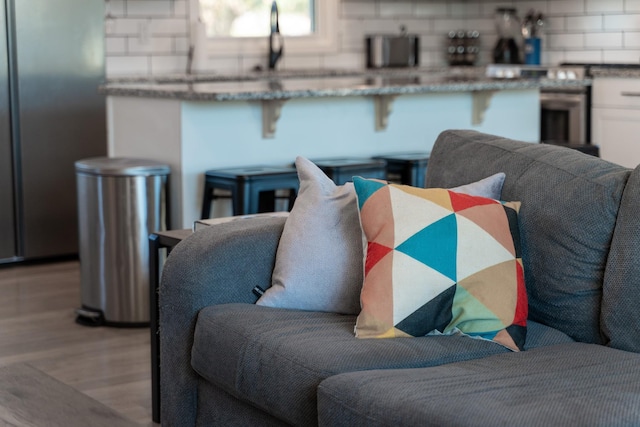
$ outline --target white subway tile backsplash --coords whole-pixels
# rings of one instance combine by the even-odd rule
[[[565,29],[569,31],[598,31],[603,29],[603,19],[602,15],[594,15],[592,16],[574,16],[568,17],[564,19],[565,23]]]
[[[447,34],[451,30],[466,29],[465,27],[467,26],[466,22],[461,20],[457,20],[452,18],[445,19],[438,19],[433,21],[433,32],[441,34]]]
[[[112,26],[111,35],[116,37],[123,36],[137,36],[139,33],[140,25],[148,20],[145,18],[143,19],[114,19],[111,25]]]
[[[413,6],[415,2],[409,1],[395,1],[392,0],[388,1],[379,3],[379,13],[381,17],[404,17],[411,16],[414,10]]]
[[[528,11],[532,9],[536,12],[544,14],[548,14],[548,1],[544,0],[540,0],[536,1],[525,1],[517,2],[516,5],[520,14],[524,17]]]
[[[148,56],[106,56],[105,69],[107,77],[149,75],[151,70]]]
[[[189,50],[190,42],[189,38],[186,36],[182,37],[182,36],[172,38],[174,39],[174,43],[173,52],[178,53],[182,53],[187,54]]]
[[[465,18],[469,16],[475,16],[479,15],[480,11],[480,7],[478,3],[454,2],[449,3],[449,16],[456,18]]]
[[[544,19],[543,37],[546,32],[557,32],[555,33],[561,32],[568,31],[567,26],[567,17],[561,16],[546,16]],[[602,23],[600,27],[601,29]]]
[[[499,7],[514,7],[522,19],[530,9],[544,14],[545,26],[542,32],[543,44],[542,58],[544,63],[575,62],[638,62],[640,46],[640,0],[361,0],[339,0],[337,31],[338,46],[335,52],[315,55],[285,55],[280,66],[295,68],[352,68],[365,66],[364,39],[367,34],[384,33],[398,33],[401,25],[405,25],[409,33],[421,35],[421,66],[441,66],[446,64],[445,49],[447,33],[451,30],[478,30],[481,34],[481,50],[479,64],[491,63],[491,53],[497,37],[494,21],[495,9]],[[189,18],[197,12],[191,9],[197,2],[190,0],[105,0],[105,15],[108,11],[112,17],[106,35],[107,76],[134,74],[150,75],[177,72],[185,67],[189,43]],[[231,73],[250,69],[258,64],[267,65],[264,57],[239,54],[209,58],[206,65],[213,71]]]
[[[172,18],[168,19],[156,19],[150,20],[149,24],[150,26],[149,30],[152,35],[183,35],[188,34],[188,24],[187,20],[178,18]]]
[[[483,19],[479,18],[477,19],[471,19],[467,20],[465,25],[466,29],[475,30],[479,31],[482,35],[486,35],[491,34],[492,36],[495,32],[495,24],[493,20],[488,18]]]
[[[375,2],[369,1],[363,1],[361,2],[343,2],[341,6],[341,10],[342,18],[353,18],[372,17],[376,17],[376,11]]]
[[[604,15],[604,30],[636,30],[640,29],[640,14],[623,14],[618,15]]]
[[[581,14],[585,13],[585,0],[564,0],[560,1],[549,1],[549,14],[557,14],[570,15]],[[606,2],[610,0],[606,0]]]
[[[414,18],[409,16],[408,18],[399,20],[409,34],[429,34],[431,31],[431,22]]]
[[[126,50],[127,42],[127,37],[110,37],[105,39],[105,51],[107,55],[122,55],[127,53],[127,48]]]
[[[156,75],[163,74],[169,74],[186,73],[187,61],[185,55],[157,55],[152,58],[150,67],[151,73]]]
[[[446,36],[442,34],[423,36],[420,37],[421,56],[428,52],[433,50],[438,51],[442,51],[446,43]]]
[[[624,0],[609,0],[605,1],[599,0],[586,0],[586,13],[603,12],[615,12],[619,13],[624,11]]]
[[[611,33],[589,33],[585,34],[584,42],[587,49],[594,48],[618,48],[623,45],[623,32],[613,32]]]
[[[341,53],[330,55],[325,55],[323,59],[323,68],[332,69],[363,69],[366,65],[366,59],[363,51],[358,54]]]
[[[624,40],[623,44],[625,48],[640,48],[640,31],[636,32],[625,32],[624,35]]]
[[[173,52],[173,39],[170,37],[152,37],[148,39],[143,39],[139,37],[132,37],[128,39],[127,47],[129,53],[136,54],[165,54]]]
[[[603,51],[599,49],[597,50],[568,50],[564,53],[564,57],[563,61],[570,62],[598,63],[603,62]]]
[[[584,48],[585,44],[584,35],[582,34],[550,34],[547,41],[549,46],[553,46],[554,49],[558,49],[560,48],[567,49],[571,49]]]
[[[127,0],[126,5],[126,11],[128,16],[147,16],[145,17],[170,16],[173,14],[173,0]]]
[[[553,64],[558,64],[567,61],[565,55],[564,51],[550,51],[545,47],[542,52],[542,56],[541,59],[542,63]]]
[[[602,62],[621,63],[639,63],[640,54],[640,50],[610,50],[608,49],[603,51]]]
[[[189,5],[187,0],[174,0],[173,3],[173,15],[179,17],[187,17],[189,12]]]
[[[625,2],[625,6],[624,11],[627,12],[639,12],[640,10],[640,0],[626,0]]]
[[[400,32],[400,27],[402,24],[402,20],[398,19],[384,19],[379,18],[375,19],[370,19],[362,21],[362,27],[365,34],[398,33]]]
[[[426,2],[420,1],[416,6],[416,16],[421,17],[442,17],[447,16],[448,11],[447,2],[445,1],[430,1]]]
[[[125,6],[126,4],[126,0],[105,0],[105,15],[109,14],[114,17],[121,17],[126,15],[126,10]]]
[[[298,56],[296,57],[284,57],[281,66],[287,69],[313,69],[322,68],[322,63],[320,57],[316,56]]]
[[[519,9],[521,9],[520,4],[516,4],[516,2],[512,1],[486,1],[480,2],[481,6],[481,9],[483,16],[493,16],[497,8],[512,7],[516,7]],[[521,14],[522,10],[519,10]]]

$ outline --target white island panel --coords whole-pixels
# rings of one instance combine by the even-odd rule
[[[165,163],[171,167],[171,173],[169,183],[171,228],[182,228],[182,218],[183,214],[182,205],[180,200],[182,192],[182,174],[181,101],[177,100],[140,98],[136,97],[107,97],[108,149],[108,157],[125,157],[149,159]]]
[[[190,228],[200,214],[204,172],[208,169],[263,164],[291,164],[298,155],[313,159],[332,157],[363,156],[406,151],[429,151],[440,131],[447,129],[473,129],[506,137],[534,142],[539,140],[539,94],[537,89],[494,91],[481,124],[472,125],[473,92],[435,93],[402,95],[394,98],[387,128],[382,131],[375,131],[375,114],[373,96],[359,96],[291,99],[285,102],[272,139],[262,138],[262,105],[260,101],[207,102],[141,98],[135,103],[130,98],[110,97],[111,127],[110,155],[144,157],[167,162],[172,168],[171,192],[172,212],[172,228]]]

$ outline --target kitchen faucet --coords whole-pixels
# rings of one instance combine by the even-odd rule
[[[283,52],[283,40],[279,30],[279,25],[278,10],[276,1],[274,0],[272,3],[270,17],[270,26],[269,49],[269,69],[274,70],[278,61],[281,57]]]

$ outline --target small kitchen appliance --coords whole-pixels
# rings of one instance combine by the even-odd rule
[[[408,34],[405,26],[400,26],[400,34],[388,35],[383,34],[375,35],[370,35],[366,37],[366,52],[367,68],[400,67],[415,67],[419,65],[420,47],[419,36]]]
[[[498,79],[542,79],[560,81],[575,82],[575,85],[542,88],[540,95],[540,139],[544,142],[561,142],[586,144],[590,143],[590,87],[588,69],[584,66],[576,64],[570,65],[548,66],[503,64],[488,65],[485,73],[487,77]]]
[[[520,20],[517,16],[515,8],[497,8],[495,15],[495,23],[498,36],[498,40],[494,49],[493,58],[495,64],[518,64],[522,63],[521,53],[522,39],[522,32]]]

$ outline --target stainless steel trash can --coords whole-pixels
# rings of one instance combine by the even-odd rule
[[[100,157],[81,160],[75,163],[78,199],[79,245],[81,292],[81,308],[76,309],[77,323],[93,326],[147,326],[150,320],[149,309],[149,262],[148,236],[155,231],[167,230],[167,184],[171,167],[154,161],[141,159]]]

